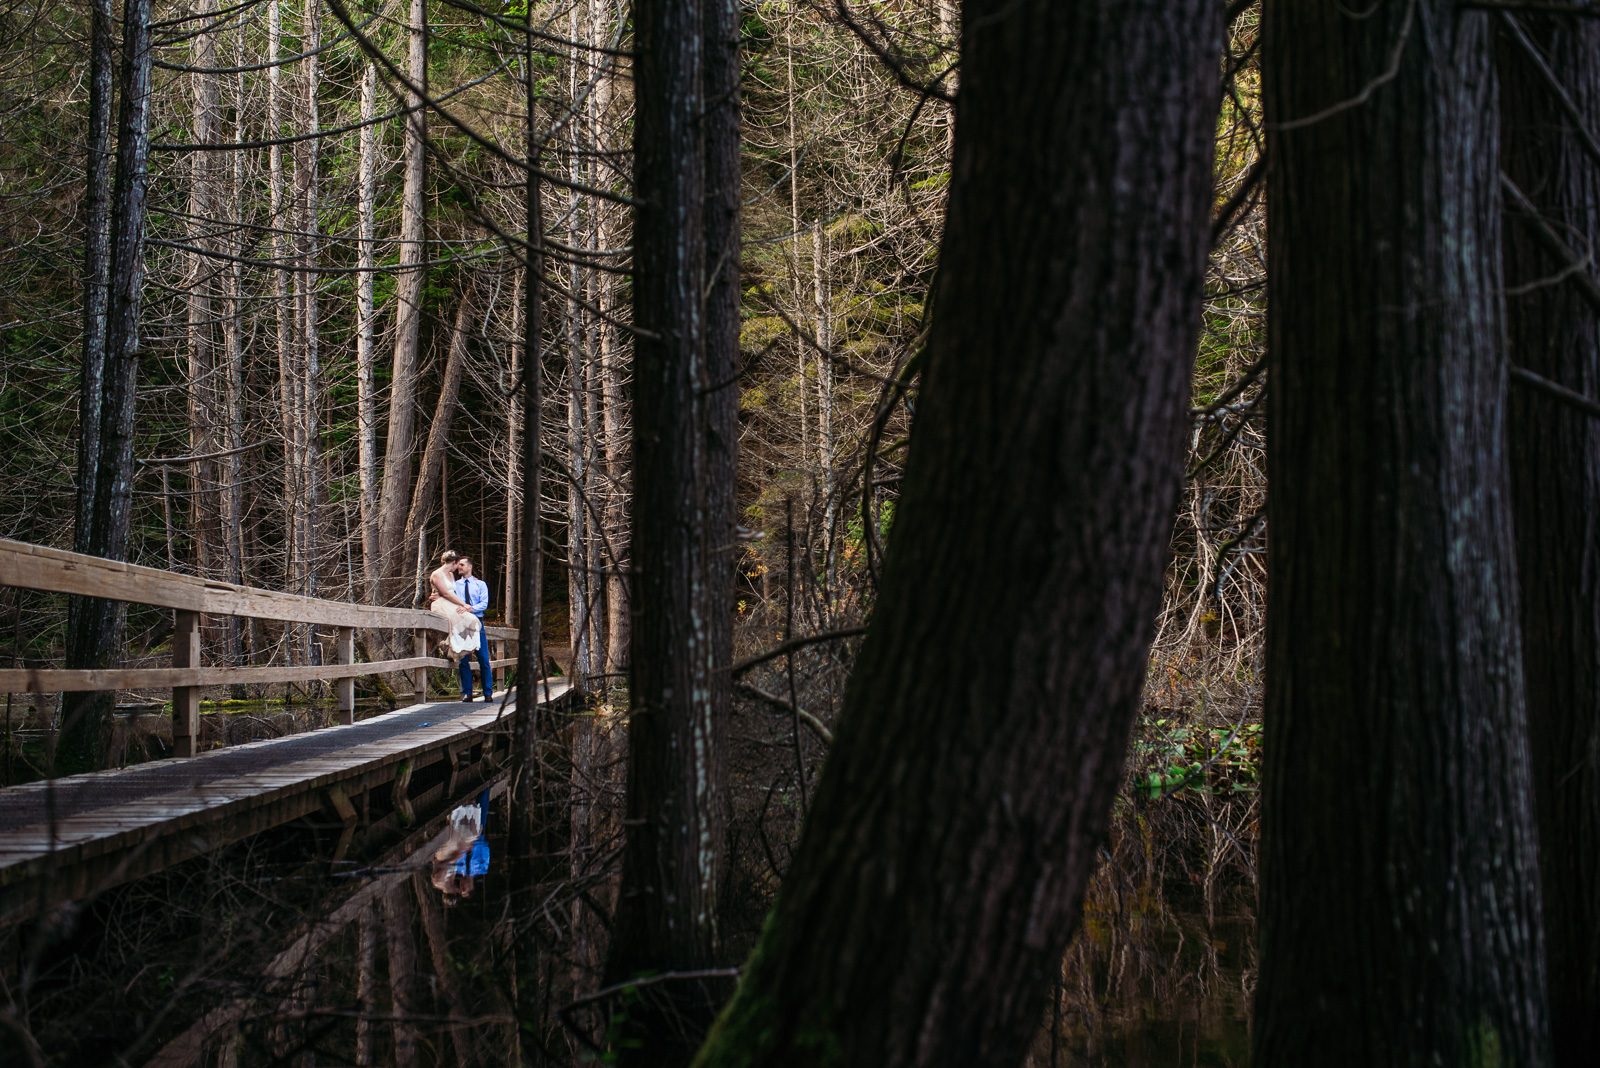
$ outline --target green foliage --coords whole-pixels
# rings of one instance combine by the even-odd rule
[[[1168,718],[1154,721],[1152,737],[1136,737],[1132,746],[1133,765],[1142,769],[1134,785],[1140,793],[1152,799],[1187,789],[1202,793],[1233,794],[1256,792],[1259,788],[1261,727],[1258,723],[1245,724],[1235,731],[1231,728],[1187,725],[1171,727]]]

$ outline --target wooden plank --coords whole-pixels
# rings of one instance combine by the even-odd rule
[[[415,704],[426,704],[428,699],[427,686],[427,675],[425,669],[416,669],[413,674],[413,680],[415,692]],[[413,631],[414,637],[414,655],[418,658],[426,658],[429,641],[426,631],[418,629]]]
[[[441,616],[429,610],[385,608],[332,601],[216,582],[205,582],[205,611],[214,614],[310,623],[336,627],[393,628],[421,628],[445,632],[449,627]]]
[[[337,626],[414,628],[447,631],[447,625],[438,614],[423,610],[388,608],[351,604],[202,580],[196,577],[0,538],[0,585],[50,592],[74,594],[182,610]]]
[[[370,674],[404,671],[433,667],[452,667],[451,661],[425,657],[347,665],[338,664],[242,668],[230,667],[114,669],[96,670],[40,669],[0,669],[0,693],[50,693],[93,690],[215,686],[242,683],[309,681],[350,678]]]
[[[174,686],[172,693],[172,724],[174,755],[178,757],[193,757],[199,750],[200,714],[199,710],[200,690],[199,686]],[[201,651],[200,613],[178,609],[175,613],[175,630],[172,642],[172,665],[174,669],[187,669],[200,667]]]
[[[515,628],[485,625],[482,630],[492,639],[516,641],[519,637],[519,630]]]
[[[59,821],[54,837],[39,823],[6,833],[0,843],[0,887],[37,875],[32,866],[48,857],[52,865],[72,864],[128,848],[168,850],[175,847],[187,857],[307,813],[326,804],[324,789],[345,781],[365,792],[391,782],[408,767],[414,771],[448,759],[452,746],[461,746],[464,738],[494,724],[501,717],[498,708],[490,707],[388,739],[356,745],[341,753],[320,756],[270,769],[88,812]],[[213,843],[173,846],[151,845],[190,831]],[[547,685],[551,701],[562,698],[571,685],[557,679]],[[166,864],[153,855],[139,862],[141,870],[158,870]],[[226,832],[209,829],[227,823]],[[88,773],[104,777],[121,772]]]
[[[0,584],[49,592],[76,594],[191,611],[203,611],[205,596],[204,583],[197,578],[4,539],[0,539]]]
[[[353,724],[355,720],[355,696],[354,677],[340,680],[336,685],[340,722],[344,724]],[[336,661],[340,666],[355,664],[354,641],[354,627],[338,627],[335,644]]]

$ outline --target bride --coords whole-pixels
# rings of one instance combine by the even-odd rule
[[[448,643],[450,653],[449,658],[457,662],[463,657],[479,649],[481,621],[474,615],[467,604],[457,595],[455,585],[458,569],[458,553],[447,551],[441,555],[441,566],[430,574],[431,593],[429,603],[430,609],[444,617],[449,626]]]

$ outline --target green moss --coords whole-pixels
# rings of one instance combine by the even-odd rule
[[[746,964],[736,994],[719,1016],[691,1068],[750,1068],[759,1063],[768,1063],[774,1053],[782,1010],[777,998],[765,987],[764,963],[780,942],[775,909],[767,916],[760,939]],[[802,1023],[793,1040],[791,1060],[824,1068],[842,1062],[842,1052],[837,1034],[828,1020],[812,1018]]]
[[[1467,1065],[1471,1068],[1501,1068],[1506,1063],[1500,1035],[1496,1026],[1485,1017],[1476,1026],[1469,1029],[1467,1036]]]

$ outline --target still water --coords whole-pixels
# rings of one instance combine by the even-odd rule
[[[546,843],[533,898],[538,918],[536,968],[518,968],[510,918],[504,782],[498,777],[490,788],[456,797],[435,819],[384,851],[329,863],[329,832],[316,826],[284,828],[105,893],[74,911],[43,937],[39,926],[12,936],[7,981],[26,979],[30,1023],[48,1064],[336,1065],[501,1065],[520,1034],[554,1064],[589,1065],[622,1001],[595,1000],[615,882],[620,826],[590,812],[588,831]],[[1182,801],[1119,800],[1101,867],[1087,891],[1082,925],[1067,955],[1029,1056],[1029,1068],[1169,1068],[1247,1064],[1250,997],[1256,975],[1252,802],[1203,796]],[[208,716],[219,736],[313,729],[332,709],[261,706]],[[577,819],[576,791],[553,802]],[[519,981],[535,988],[514,997]],[[142,724],[129,722],[130,744]]]

